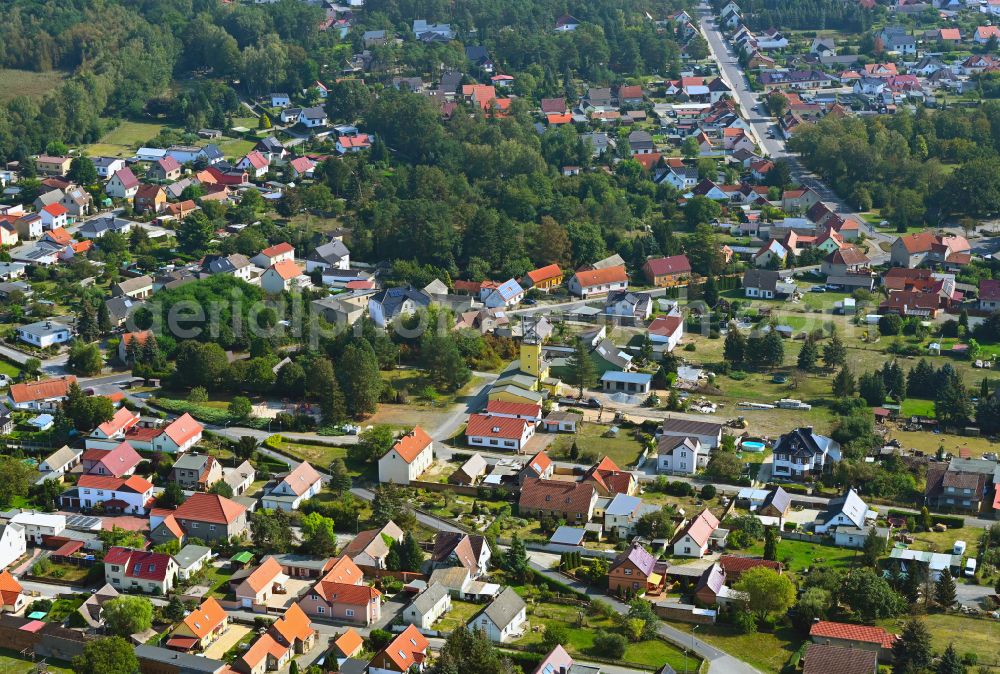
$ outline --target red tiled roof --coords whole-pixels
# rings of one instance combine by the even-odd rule
[[[111,177],[115,177],[117,176],[123,187],[127,189],[130,189],[139,185],[139,181],[134,174],[129,168],[122,168]]]
[[[534,283],[536,284],[542,281],[560,277],[563,273],[558,264],[551,264],[540,268],[532,270],[527,273],[528,278]]]
[[[227,613],[214,597],[210,597],[205,600],[183,620],[184,625],[197,637],[201,639],[208,635],[226,620]]]
[[[58,217],[69,212],[65,207],[58,203],[53,203],[44,207],[42,210],[50,215],[54,217]]]
[[[124,566],[126,577],[146,580],[163,581],[166,577],[168,568],[173,558],[168,554],[135,550],[117,546],[109,549],[104,558],[105,564]]]
[[[315,590],[329,603],[342,603],[352,605],[365,606],[381,596],[381,591],[367,585],[359,585],[322,580],[317,583]]]
[[[677,328],[683,324],[683,319],[681,316],[667,315],[661,315],[651,322],[647,329],[649,333],[666,336],[672,335],[676,332]]]
[[[417,656],[425,652],[429,645],[428,641],[412,623],[391,642],[386,647],[382,652],[397,668],[398,672],[407,672],[418,660]]]
[[[99,425],[98,428],[106,437],[110,437],[115,434],[124,432],[139,421],[139,415],[131,410],[123,407],[116,411],[111,419]]]
[[[672,274],[691,273],[691,265],[686,255],[675,255],[673,256],[650,259],[645,262],[651,274],[658,276]]]
[[[413,462],[420,454],[425,449],[433,442],[430,437],[419,425],[414,427],[411,431],[400,438],[396,441],[393,447],[402,459],[408,464]]]
[[[706,544],[715,530],[719,527],[719,520],[711,511],[706,508],[693,519],[684,530],[681,531],[678,538],[685,534],[689,535],[694,542],[702,546]]]
[[[145,493],[153,488],[153,484],[141,476],[133,475],[126,478],[120,477],[85,474],[80,476],[77,486],[87,488],[104,489],[112,491],[129,491],[140,494]]]
[[[996,301],[1000,301],[1000,280],[986,279],[980,280],[979,289],[979,300]]]
[[[523,436],[525,428],[530,422],[526,420],[506,417],[501,417],[478,414],[473,414],[469,417],[465,435],[473,437],[487,437],[512,440],[520,440]]]
[[[65,397],[71,384],[76,382],[76,376],[69,375],[63,377],[39,381],[14,384],[10,386],[9,393],[12,400],[17,404],[53,398]]]
[[[542,475],[552,464],[551,458],[543,451],[540,451],[525,464],[530,467],[538,475]]]
[[[162,431],[179,446],[181,446],[188,441],[202,432],[203,428],[189,413],[184,414],[166,426]]]
[[[230,524],[246,511],[245,506],[217,494],[195,493],[189,497],[174,511],[174,515],[179,519],[220,524]]]
[[[586,514],[589,510],[596,490],[593,484],[529,478],[523,484],[519,500],[519,508],[532,510],[537,509]]]
[[[744,572],[756,567],[761,566],[772,569],[780,573],[782,569],[782,564],[776,561],[768,560],[757,558],[732,555],[723,555],[719,558],[719,562],[725,571],[731,582],[734,582]]]
[[[576,272],[577,279],[581,287],[586,287],[597,286],[612,283],[616,283],[627,282],[628,276],[624,266],[618,265],[600,269],[580,271]]]
[[[880,627],[859,625],[829,621],[820,621],[812,625],[809,637],[830,638],[878,644],[882,648],[892,648],[897,637]]]
[[[283,242],[282,243],[276,244],[261,251],[261,254],[268,257],[274,257],[281,254],[294,253],[294,248],[289,242]]]
[[[244,157],[247,163],[254,169],[261,169],[269,167],[269,162],[258,150],[253,150]]]
[[[352,628],[348,628],[346,632],[338,637],[333,643],[341,653],[346,657],[351,657],[359,651],[363,645],[363,637],[356,631]]]
[[[310,620],[302,609],[296,602],[288,608],[283,616],[273,623],[272,627],[283,639],[287,644],[292,645],[297,641],[306,641],[313,635],[314,631],[310,624]]]
[[[20,584],[9,571],[3,570],[0,574],[0,601],[4,605],[14,606],[17,602],[18,596],[22,593],[23,589]]]
[[[259,592],[273,582],[276,577],[283,573],[281,564],[273,557],[267,557],[253,572],[243,580],[255,592]]]
[[[487,414],[505,414],[525,416],[536,418],[540,417],[541,409],[541,404],[513,402],[500,400],[489,400],[486,409]]]
[[[303,461],[296,466],[295,468],[282,478],[282,482],[288,485],[292,492],[297,495],[303,494],[313,485],[321,479],[321,475],[307,462]]]
[[[303,274],[303,270],[292,260],[287,259],[272,265],[272,268],[280,277],[286,281],[297,277]]]

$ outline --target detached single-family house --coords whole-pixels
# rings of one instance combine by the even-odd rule
[[[385,289],[371,296],[368,301],[369,315],[377,327],[384,328],[397,319],[406,317],[415,313],[420,309],[425,309],[430,305],[431,299],[427,293],[409,286]]]
[[[7,569],[11,564],[25,555],[27,543],[25,528],[21,525],[9,522],[0,526],[0,569]]]
[[[140,184],[139,180],[130,169],[126,167],[115,172],[105,186],[105,191],[108,196],[119,199],[132,199],[138,191]]]
[[[23,588],[10,572],[5,569],[0,574],[0,611],[7,613],[15,613],[21,611],[24,607],[27,601],[23,592]]]
[[[451,608],[451,596],[447,588],[439,583],[433,583],[414,598],[413,602],[403,610],[403,619],[405,623],[416,626],[421,629],[431,629],[432,625]]]
[[[536,424],[525,419],[479,414],[471,414],[468,420],[465,432],[467,443],[472,446],[492,448],[520,453],[535,432]]]
[[[173,588],[177,575],[177,566],[172,556],[168,554],[124,548],[116,546],[109,549],[104,557],[105,581],[118,591],[139,592],[164,596]]]
[[[142,276],[125,279],[112,285],[111,292],[113,297],[127,297],[131,299],[141,300],[147,298],[153,294],[153,278],[147,275]]]
[[[433,442],[429,435],[419,426],[415,426],[412,430],[397,440],[390,450],[378,461],[379,482],[384,483],[391,483],[401,485],[408,485],[412,481],[417,479],[433,462]]]
[[[528,289],[536,288],[536,289],[547,292],[562,285],[564,276],[563,272],[558,264],[551,264],[528,272],[521,280],[521,284],[523,288]]]
[[[350,252],[346,245],[339,239],[333,239],[327,243],[320,245],[306,258],[306,272],[310,273],[317,269],[325,270],[332,269],[347,270],[350,266]]]
[[[599,494],[593,484],[587,484],[546,479],[528,478],[523,481],[518,503],[520,517],[541,517],[546,515],[555,517],[571,524],[587,523],[592,518]]]
[[[499,643],[510,641],[519,636],[526,621],[526,604],[512,587],[507,587],[482,611],[469,622],[470,628],[482,630],[490,640]]]
[[[598,295],[604,295],[614,291],[627,290],[629,284],[627,271],[623,265],[604,268],[578,271],[570,279],[568,283],[568,289],[574,295],[585,298]]]
[[[199,492],[193,494],[174,510],[153,509],[150,514],[150,539],[157,545],[173,540],[183,540],[187,535],[207,542],[224,541],[240,536],[248,531],[247,508],[241,504],[220,495]]]
[[[430,560],[431,569],[461,566],[468,570],[471,578],[475,579],[485,575],[489,570],[492,554],[486,539],[480,535],[473,535],[457,532],[442,532],[436,534],[434,545]]]
[[[875,519],[876,513],[871,510],[852,487],[846,494],[830,500],[825,511],[820,515],[814,524],[814,531],[818,534],[832,533],[840,527],[846,527],[858,529],[865,529],[868,522]]]
[[[188,652],[194,651],[198,652],[203,651],[220,637],[226,630],[229,624],[229,615],[214,597],[209,597],[187,615],[174,630],[166,642],[166,646],[173,649]]]
[[[630,595],[643,594],[649,590],[661,587],[663,583],[663,575],[655,573],[656,558],[643,547],[640,542],[635,542],[615,559],[609,567],[608,576],[608,587],[610,592],[621,595]]]
[[[205,491],[217,482],[223,479],[223,467],[213,456],[191,453],[180,456],[170,469],[170,480],[176,482],[184,489],[198,491]]]
[[[715,422],[673,418],[664,419],[659,432],[659,437],[665,436],[697,439],[701,445],[709,450],[718,448],[721,444],[723,429],[723,425]]]
[[[820,620],[811,626],[809,636],[814,645],[819,644],[872,653],[876,654],[879,660],[892,661],[892,649],[897,639],[895,635],[880,627],[836,622],[832,621]]]
[[[295,256],[294,247],[289,243],[285,242],[281,242],[263,250],[249,261],[262,269],[266,269],[281,262],[288,261],[294,261]]]
[[[293,470],[281,477],[275,485],[266,493],[261,502],[264,508],[287,510],[297,510],[302,502],[318,494],[322,489],[322,476],[307,462],[301,462]]]
[[[141,476],[135,475],[120,477],[86,474],[81,476],[75,486],[60,496],[60,506],[71,510],[100,508],[107,512],[142,515],[146,513],[153,500],[153,484]]]
[[[87,449],[103,449],[114,448],[123,443],[126,434],[140,422],[140,414],[122,406],[114,414],[111,419],[101,424],[90,433],[85,442]]]
[[[269,295],[276,295],[280,293],[306,289],[312,287],[312,280],[297,263],[292,260],[284,260],[269,267],[261,276],[260,285]]]
[[[657,469],[658,473],[694,475],[700,468],[706,467],[708,460],[708,452],[704,450],[697,437],[677,436],[661,436],[657,446]]]
[[[642,271],[648,282],[657,287],[671,287],[686,283],[689,279],[692,271],[690,263],[686,255],[673,256],[649,259],[643,264]]]
[[[305,594],[300,602],[304,611],[309,615],[316,618],[342,621],[365,626],[377,622],[381,617],[381,592],[375,588],[364,584],[360,569],[347,557],[342,557],[335,568],[320,580]],[[342,570],[344,566],[349,567],[349,572]]]
[[[54,322],[50,320],[44,320],[17,327],[16,332],[18,339],[39,348],[47,348],[68,342],[73,338],[73,331],[71,326]]]
[[[73,449],[65,445],[40,462],[38,469],[40,473],[54,473],[60,475],[67,473],[74,467],[80,464],[82,459],[82,451],[78,449]]]
[[[659,316],[653,320],[647,328],[647,333],[651,342],[655,345],[660,344],[664,345],[667,352],[673,351],[683,337],[684,331],[684,321],[683,317],[679,315],[670,314]]]
[[[800,427],[782,435],[773,448],[773,457],[772,474],[777,477],[785,477],[797,480],[814,479],[830,468],[833,463],[840,460],[840,444],[828,437],[815,433],[812,427]]]
[[[391,520],[381,528],[362,531],[341,551],[341,555],[349,558],[361,569],[374,571],[386,568],[386,559],[390,551],[390,543],[401,543],[404,538],[404,532]]]
[[[284,572],[280,563],[273,556],[269,556],[235,587],[234,593],[238,602],[245,608],[251,608],[264,605],[276,593],[282,593],[289,577]]]
[[[70,386],[77,381],[75,376],[71,375],[37,381],[25,382],[10,385],[8,392],[8,399],[12,408],[20,410],[47,411],[55,411],[67,397]]]
[[[115,444],[111,444],[109,449],[99,448],[87,448],[82,455],[82,468],[84,473],[103,476],[122,477],[132,474],[142,458],[128,442],[119,442]]]
[[[422,671],[425,665],[429,643],[416,626],[411,623],[368,663],[368,674],[403,674],[409,672]]]
[[[724,545],[725,536],[728,532],[719,528],[719,520],[707,507],[696,516],[680,531],[672,542],[673,555],[683,557],[703,557],[713,545]]]

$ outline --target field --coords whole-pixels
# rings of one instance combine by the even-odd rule
[[[40,98],[57,87],[64,79],[65,73],[58,71],[39,72],[13,69],[0,69],[0,103],[5,103],[18,96],[25,96],[29,98]]]
[[[26,659],[18,652],[14,650],[4,649],[0,649],[0,669],[6,674],[30,674],[36,671],[36,664]],[[53,674],[72,674],[73,670],[69,667],[69,663],[65,663],[58,661],[46,660],[46,669]]]
[[[91,156],[108,156],[123,157],[132,156],[135,150],[147,141],[156,136],[164,129],[167,125],[151,122],[123,121],[115,128],[103,136],[98,143],[87,146],[87,153]]]
[[[582,423],[578,425],[579,431],[575,434],[558,434],[550,446],[549,453],[554,457],[566,457],[575,441],[581,454],[589,453],[595,456],[608,456],[621,468],[635,465],[639,455],[643,449],[639,441],[632,437],[630,429],[620,428],[616,437],[610,438],[602,437],[610,426],[590,423]]]
[[[615,630],[611,620],[603,619],[587,613],[585,608],[581,607],[542,603],[530,605],[528,609],[529,630],[516,644],[530,646],[542,640],[543,632],[533,630],[538,625],[558,625],[566,629],[567,641],[563,645],[570,654],[585,659],[588,654],[599,657],[603,654],[593,651],[595,637],[600,633]],[[651,668],[659,669],[664,663],[668,664],[677,672],[689,671],[697,671],[698,661],[693,657],[686,659],[684,653],[665,641],[654,639],[635,643],[629,643],[622,661]]]
[[[777,560],[785,564],[788,574],[800,575],[807,569],[820,564],[823,568],[839,567],[849,567],[855,557],[860,551],[828,545],[824,545],[803,541],[783,539],[779,541],[777,548]],[[759,542],[746,550],[751,556],[763,556],[763,543]]]
[[[930,632],[934,650],[938,653],[943,652],[949,644],[953,644],[960,655],[967,653],[976,653],[979,665],[995,667],[1000,666],[1000,652],[997,648],[997,640],[1000,636],[1000,622],[992,619],[968,617],[960,614],[949,614],[933,613],[922,617]],[[906,619],[897,619],[879,622],[883,627],[897,634],[901,632]]]

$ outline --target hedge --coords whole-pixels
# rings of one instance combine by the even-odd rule
[[[576,590],[567,584],[541,573],[535,569],[531,569],[535,585],[545,585],[552,591],[570,595],[584,601],[590,601],[590,598],[584,593]]]
[[[941,515],[931,513],[930,517],[933,524],[942,524],[954,529],[959,529],[964,527],[966,521],[962,518],[957,516]],[[891,516],[907,518],[912,517],[916,519],[920,517],[920,513],[915,513],[897,510],[889,510],[887,515]]]

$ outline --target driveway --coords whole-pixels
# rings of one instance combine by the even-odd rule
[[[230,623],[229,628],[213,643],[204,651],[205,658],[222,659],[223,655],[236,645],[241,639],[252,631],[249,627],[233,623]]]

